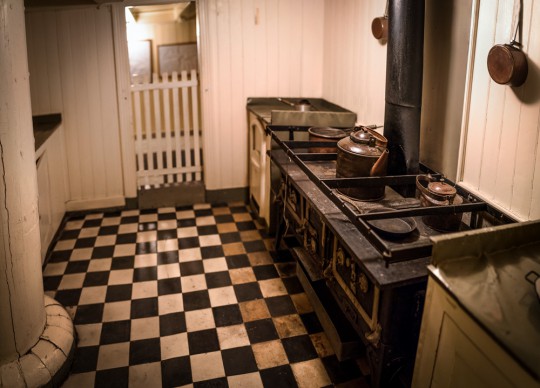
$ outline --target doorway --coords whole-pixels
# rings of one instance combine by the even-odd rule
[[[135,149],[138,198],[140,208],[184,205],[204,201],[202,145],[202,129],[201,122],[195,2],[183,2],[174,4],[125,7],[127,41],[130,73],[131,123]]]

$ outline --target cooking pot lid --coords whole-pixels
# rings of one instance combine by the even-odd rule
[[[361,129],[351,134],[350,137],[355,143],[364,144],[368,144],[375,145],[376,140],[368,131],[363,128],[361,128]]]
[[[312,127],[308,129],[309,133],[315,136],[331,139],[341,139],[345,137],[346,133],[342,130],[337,128],[327,127]]]
[[[438,181],[436,182],[430,182],[428,185],[428,190],[433,193],[444,196],[454,196],[457,192],[455,188],[452,186],[448,184],[443,182]]]

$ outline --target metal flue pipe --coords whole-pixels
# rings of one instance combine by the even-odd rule
[[[388,17],[389,26],[387,52],[386,84],[384,130],[384,135],[388,140],[389,156],[388,175],[417,174],[419,167],[419,149],[423,71],[424,22],[425,4],[424,0],[389,0]]]

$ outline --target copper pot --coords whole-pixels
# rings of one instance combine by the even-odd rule
[[[388,37],[388,18],[387,16],[383,16],[381,17],[377,17],[373,19],[371,27],[372,33],[375,38],[379,40],[386,40]]]
[[[463,198],[457,194],[457,190],[452,186],[444,182],[435,180],[429,175],[418,175],[416,178],[416,185],[420,193],[420,204],[425,207],[438,206],[461,205],[463,202]],[[460,211],[459,213],[440,215],[427,215],[422,218],[425,224],[434,229],[440,231],[455,231],[459,229],[463,215]]]
[[[521,86],[526,80],[528,73],[528,64],[526,56],[520,49],[512,44],[499,44],[492,47],[488,54],[487,63],[488,71],[492,79],[499,84],[508,85],[515,87]]]
[[[335,142],[337,145],[337,141],[347,136],[347,132],[341,129],[329,127],[312,127],[308,129],[309,137],[309,141],[318,142]],[[308,152],[319,153],[335,153],[338,149],[335,147],[310,147]]]
[[[382,176],[386,175],[388,156],[387,141],[385,137],[376,132],[364,127],[353,133],[348,137],[341,139],[337,144],[337,155],[336,176],[339,178],[350,178]],[[340,188],[339,191],[348,196],[359,200],[370,201],[378,200],[384,197],[385,186],[366,187]]]

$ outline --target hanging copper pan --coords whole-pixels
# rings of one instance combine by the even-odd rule
[[[525,53],[520,49],[520,45],[516,40],[518,32],[520,29],[521,5],[521,0],[514,0],[511,32],[515,33],[509,44],[498,44],[492,47],[488,54],[487,63],[488,71],[492,79],[496,82],[503,85],[509,85],[515,87],[521,86],[526,80],[528,73],[528,65]]]

